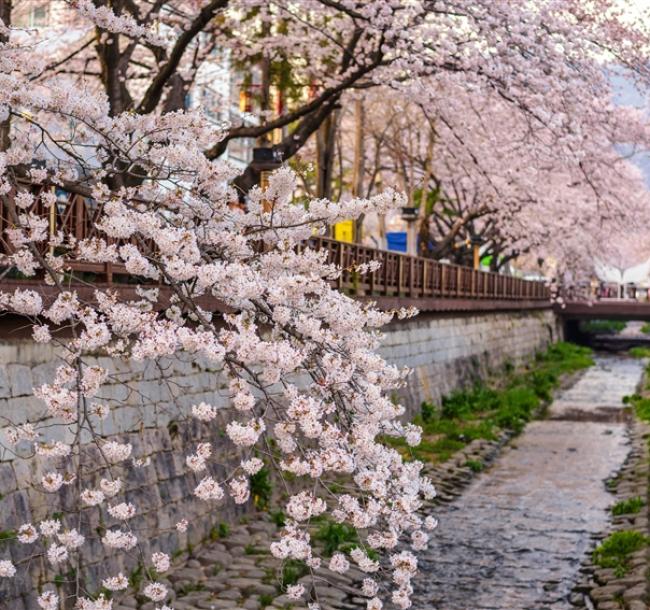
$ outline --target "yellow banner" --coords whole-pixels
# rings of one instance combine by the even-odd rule
[[[346,220],[335,224],[334,227],[334,236],[336,240],[349,243],[354,243],[354,220]]]

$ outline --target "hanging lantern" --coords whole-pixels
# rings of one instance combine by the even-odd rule
[[[241,89],[239,95],[239,109],[241,113],[248,113],[252,112],[252,96],[249,89]]]

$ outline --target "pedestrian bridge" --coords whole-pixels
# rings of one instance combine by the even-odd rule
[[[554,305],[555,313],[567,321],[574,320],[590,320],[597,319],[650,321],[650,302],[627,299],[608,299],[593,301],[582,301],[576,300]]]

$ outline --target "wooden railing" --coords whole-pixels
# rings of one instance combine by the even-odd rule
[[[96,228],[96,222],[101,216],[101,207],[92,199],[76,194],[60,191],[56,205],[47,208],[39,196],[35,198],[35,203],[27,211],[31,212],[38,216],[48,219],[49,234],[53,235],[60,231],[67,236],[71,236],[78,240],[94,237],[104,237]],[[113,275],[120,273],[125,274],[127,270],[123,266],[110,263],[84,263],[73,261],[69,267],[75,272],[91,273],[97,276],[98,280],[109,284],[113,283]],[[0,199],[0,254],[11,254],[13,249],[5,231],[14,225],[8,206]],[[29,191],[35,195],[39,195],[45,190],[54,190],[50,187],[36,187],[32,186]],[[46,254],[48,247],[44,245],[39,245],[41,254]]]
[[[428,298],[550,301],[550,291],[545,283],[444,263],[429,259],[342,242],[326,238],[311,238],[309,246],[318,250],[324,249],[328,251],[327,261],[339,265],[344,270],[338,281],[338,288],[359,296],[401,297],[407,299],[424,299]],[[354,267],[377,260],[381,265],[377,271],[362,275],[354,271]]]
[[[361,297],[390,297],[402,299],[406,303],[412,299],[457,299],[527,301],[550,301],[549,289],[544,282],[534,281],[442,263],[429,259],[342,242],[327,238],[313,237],[308,242],[308,247],[327,251],[327,261],[338,265],[345,270],[337,281],[337,287],[349,294]],[[55,207],[45,208],[38,197],[31,211],[48,219],[51,234],[58,230],[79,240],[98,234],[94,224],[102,212],[92,199],[75,194],[59,193],[59,198]],[[90,273],[95,276],[86,280],[110,284],[128,280],[124,266],[108,263],[75,263],[70,266],[76,273]],[[0,254],[10,254],[12,249],[4,230],[13,226],[10,213],[0,198]],[[357,265],[378,261],[381,265],[379,270],[363,275],[354,269]],[[33,189],[35,195],[39,189]]]

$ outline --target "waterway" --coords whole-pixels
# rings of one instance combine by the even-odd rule
[[[643,366],[640,361],[618,356],[598,356],[595,365],[586,371],[573,386],[560,393],[549,408],[547,417],[530,423],[522,434],[512,441],[492,466],[478,476],[457,500],[435,512],[440,524],[428,551],[420,556],[421,575],[415,585],[414,608],[421,610],[564,610],[571,608],[568,600],[582,560],[590,547],[593,535],[606,530],[609,518],[608,511],[613,499],[604,482],[621,467],[629,450],[622,398],[634,392],[642,376]]]

